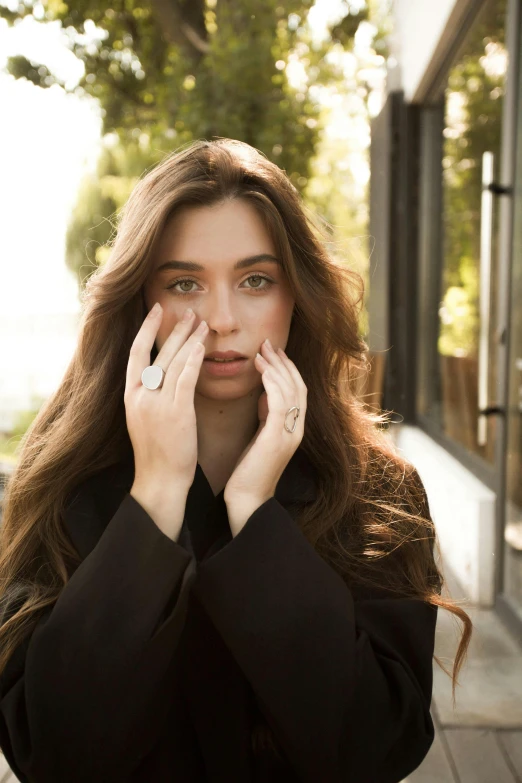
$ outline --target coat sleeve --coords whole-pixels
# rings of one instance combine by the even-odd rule
[[[432,665],[437,608],[421,600],[383,597],[358,600],[341,577],[316,552],[282,504],[273,496],[255,510],[239,533],[224,548],[200,564],[196,593],[252,686],[260,706],[295,772],[306,783],[398,783],[421,764],[435,737],[430,711],[432,688]]]
[[[169,704],[165,678],[173,674],[172,661],[184,624],[190,588],[196,576],[195,561],[189,553],[162,532],[139,503],[127,492],[96,544],[71,576],[52,608],[41,617],[32,632],[10,658],[0,680],[0,743],[8,762],[20,780],[35,783],[86,783],[124,780],[150,750],[164,721]],[[84,499],[82,508],[85,524],[100,527],[95,505]]]

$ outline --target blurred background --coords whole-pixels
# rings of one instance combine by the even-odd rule
[[[170,151],[193,139],[226,136],[249,142],[285,170],[311,210],[326,222],[331,252],[362,275],[367,289],[359,329],[369,346],[370,371],[357,389],[369,406],[393,412],[390,436],[422,476],[439,536],[441,563],[453,594],[473,617],[476,631],[453,709],[448,676],[434,666],[433,713],[438,733],[432,751],[410,781],[522,781],[522,158],[522,0],[89,0],[0,1],[0,470],[6,477],[16,462],[17,446],[41,404],[57,387],[75,348],[81,291],[90,273],[105,260],[115,218],[140,175]],[[452,663],[458,631],[447,613],[440,612],[436,648],[446,665]]]
[[[286,171],[309,205],[333,225],[332,240],[338,250],[367,277],[369,250],[368,224],[369,124],[382,105],[387,51],[385,32],[389,17],[379,3],[303,2],[196,0],[189,2],[72,3],[53,2],[0,4],[0,139],[2,247],[2,283],[0,295],[0,335],[12,338],[2,341],[0,404],[0,427],[6,435],[0,450],[11,454],[17,443],[8,432],[58,384],[73,349],[79,302],[77,293],[97,264],[104,262],[113,217],[126,200],[138,177],[171,150],[193,139],[223,136],[241,139],[261,150]],[[367,331],[366,317],[360,328]]]

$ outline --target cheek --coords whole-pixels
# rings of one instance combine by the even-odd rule
[[[256,340],[259,345],[268,337],[271,341],[275,348],[280,347],[284,350],[288,340],[290,330],[292,313],[291,307],[288,311],[279,307],[269,309],[265,312],[257,314],[257,318],[252,318],[249,329],[253,335],[256,335]]]
[[[275,299],[267,303],[267,307],[262,312],[258,313],[260,326],[265,330],[269,329],[272,333],[277,334],[287,333],[291,322],[293,310],[293,301],[285,296],[280,296]]]

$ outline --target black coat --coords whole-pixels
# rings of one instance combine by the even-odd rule
[[[255,510],[235,539],[231,536],[222,490],[216,498],[199,464],[188,496],[184,524],[178,543],[167,537],[129,492],[135,471],[132,459],[87,479],[71,496],[64,522],[82,560],[55,603],[11,658],[0,682],[0,744],[16,776],[31,783],[339,783],[398,783],[421,764],[435,737],[431,716],[432,666],[437,609],[421,601],[392,598],[383,593],[351,589],[306,540],[292,516],[293,501],[313,498],[315,474],[300,447],[283,473],[274,496]],[[260,709],[272,728],[286,760],[278,761],[267,751],[255,758],[250,745],[250,728]]]

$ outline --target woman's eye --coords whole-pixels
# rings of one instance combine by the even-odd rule
[[[249,286],[250,290],[267,291],[275,282],[265,275],[257,274],[252,274],[242,282],[246,282],[252,280],[257,281],[255,285]],[[176,291],[176,286],[179,286],[185,283],[190,284],[197,284],[197,281],[190,278],[182,278],[175,281],[167,287],[167,290],[171,289],[175,290],[175,293],[183,295],[191,294],[195,291],[192,289],[181,289]],[[265,284],[260,284],[259,281],[265,281]]]

